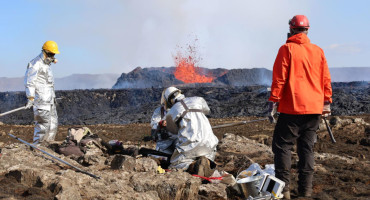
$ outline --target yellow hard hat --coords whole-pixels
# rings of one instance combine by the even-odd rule
[[[58,46],[56,42],[52,41],[46,41],[43,46],[42,49],[50,52],[55,54],[59,54],[60,52],[58,50]]]

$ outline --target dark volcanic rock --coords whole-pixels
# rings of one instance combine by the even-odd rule
[[[362,82],[352,82],[346,83],[342,82],[336,83],[332,83],[333,91],[333,100],[332,109],[333,115],[357,115],[366,113],[370,113],[370,82],[366,82],[360,81]]]
[[[159,106],[161,95],[163,88],[147,88],[143,89],[97,90],[87,90],[57,91],[56,96],[63,99],[59,100],[57,109],[59,118],[59,123],[67,125],[73,124],[77,125],[90,124],[117,124],[140,123],[149,122],[154,109]],[[239,116],[266,116],[267,112],[267,101],[270,94],[265,86],[231,87],[202,87],[198,84],[197,87],[179,87],[187,97],[198,96],[205,98],[211,110],[210,118],[221,118]],[[333,87],[333,94],[332,115],[354,115],[370,113],[370,92],[369,85],[362,86],[340,87]],[[5,92],[0,94],[0,113],[19,107],[24,106],[26,102],[26,97],[24,92]],[[33,114],[31,110],[24,110],[1,117],[0,121],[10,124],[31,124],[33,120]]]
[[[235,69],[229,70],[221,68],[212,69],[197,67],[196,70],[197,73],[209,77],[215,77],[212,83],[206,83],[206,86],[225,86],[223,85],[232,86],[238,86],[261,85],[270,85],[272,78],[272,71],[264,68],[242,69]],[[117,81],[113,87],[113,89],[134,88],[149,88],[153,87],[158,88],[167,87],[173,85],[185,84],[184,82],[177,79],[174,75],[175,67],[147,68],[143,68],[138,67],[132,71],[128,73],[124,73],[119,77]],[[187,87],[192,87],[191,85],[187,85]]]
[[[162,87],[168,87],[172,85],[182,84],[183,82],[175,78],[171,69],[162,68],[146,68],[142,69],[141,67],[137,67],[137,68],[130,72],[126,74],[124,73],[119,77],[117,81],[113,87],[113,89],[130,88],[146,88],[157,87],[155,88]]]
[[[214,82],[220,82],[227,85],[232,86],[237,86],[258,85],[271,85],[272,77],[272,71],[264,68],[255,68],[251,69],[233,69],[228,71],[228,72],[221,76],[217,78]]]

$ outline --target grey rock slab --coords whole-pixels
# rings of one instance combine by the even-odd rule
[[[140,173],[133,175],[130,182],[135,191],[142,192],[152,191],[156,191],[161,200],[170,200],[174,199],[178,200],[193,199],[197,199],[199,186],[202,184],[200,178],[196,178],[185,172],[179,171],[176,171],[163,174],[158,174],[150,172]]]

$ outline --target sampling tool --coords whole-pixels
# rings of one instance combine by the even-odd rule
[[[231,123],[224,124],[220,125],[212,126],[212,129],[214,129],[226,127],[241,125],[254,122],[263,121],[270,119],[267,117],[265,118],[255,120],[247,121],[242,121]]]
[[[336,143],[336,141],[334,137],[330,127],[329,126],[327,122],[327,118],[326,120],[327,117],[324,117],[324,121],[326,125],[327,130],[331,139],[332,143]]]
[[[32,147],[32,148],[42,152],[43,153],[59,161],[60,162],[65,164],[75,169],[80,172],[88,175],[94,178],[99,179],[100,179],[100,177],[85,171],[75,166],[74,166],[67,162],[59,158],[54,156],[47,152],[39,148],[34,145],[27,142],[9,133],[8,135],[12,137],[29,146]]]
[[[5,112],[0,114],[0,117],[10,114],[14,112],[15,112],[26,109],[26,106],[23,106],[18,108]]]

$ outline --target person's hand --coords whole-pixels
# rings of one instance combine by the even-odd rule
[[[34,98],[33,97],[29,97],[27,102],[25,106],[26,108],[27,109],[31,109],[29,108],[33,107],[34,103]]]
[[[276,116],[278,106],[279,104],[279,102],[273,102],[269,101],[268,104],[268,117],[270,121],[270,123],[276,123],[275,114]]]
[[[153,136],[144,136],[143,141],[147,142],[153,140],[152,137]]]
[[[161,129],[160,133],[162,141],[163,140],[165,140],[169,138],[170,136],[167,130],[165,129]]]
[[[331,111],[330,102],[326,101],[325,100],[322,114],[323,117],[328,117],[331,113]]]
[[[162,127],[166,127],[167,124],[165,120],[161,120],[158,124],[160,128],[161,127],[162,129]]]

